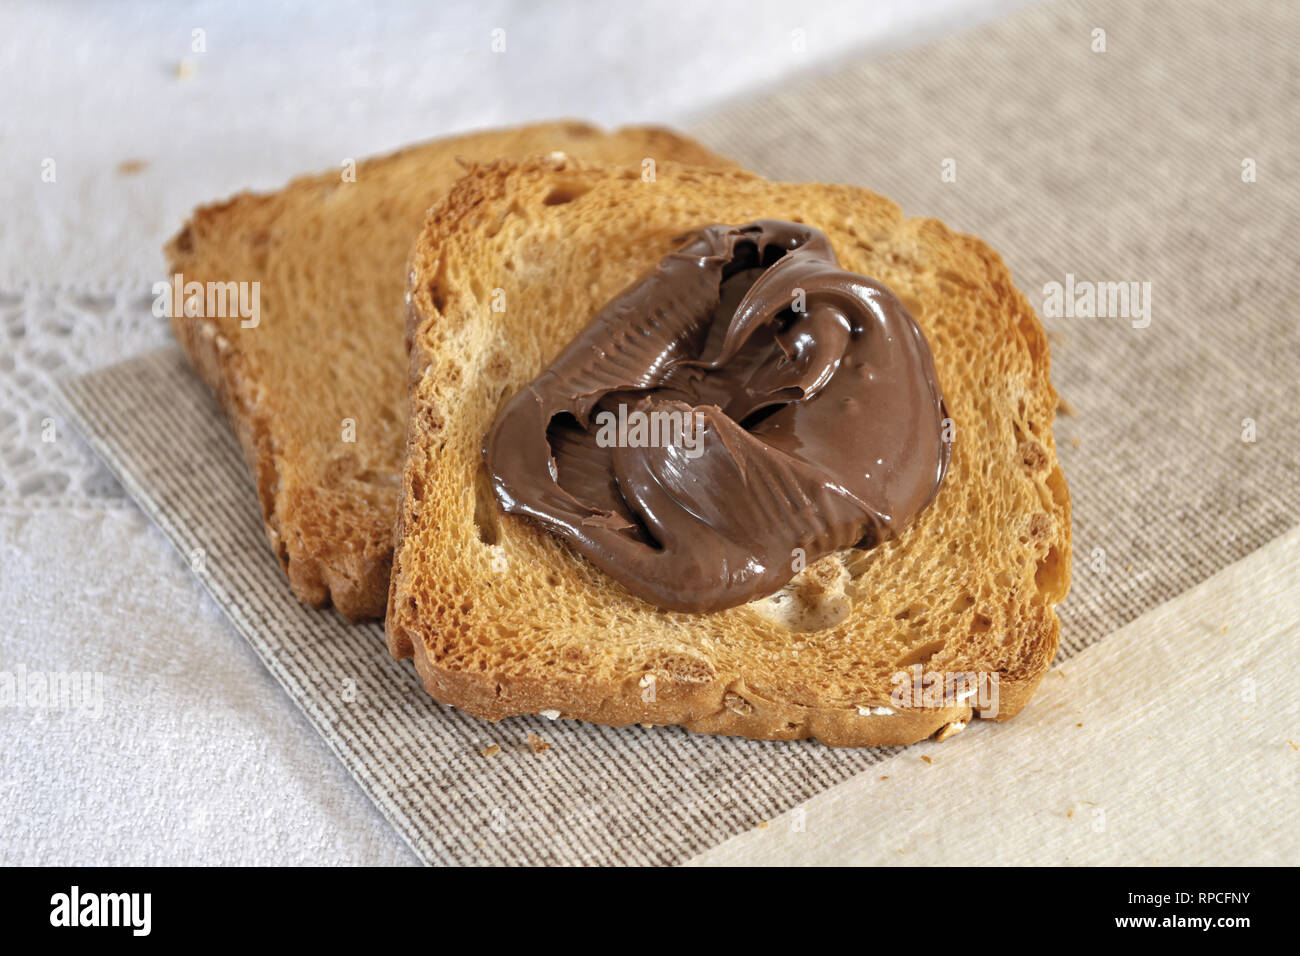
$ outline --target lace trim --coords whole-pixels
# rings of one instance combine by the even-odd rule
[[[76,287],[52,286],[0,287],[0,425],[0,504],[10,509],[120,504],[128,499],[118,483],[59,412],[55,395],[57,382],[121,360],[172,341],[166,320],[153,316],[151,283],[141,283]]]

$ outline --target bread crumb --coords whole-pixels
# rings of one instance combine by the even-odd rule
[[[125,176],[134,175],[144,170],[148,165],[147,160],[137,159],[127,159],[119,163],[117,167],[117,172],[121,175]]]
[[[929,765],[933,764],[932,763],[932,759],[926,755],[922,755],[920,759]]]
[[[539,715],[549,720],[556,720],[561,716],[561,712],[559,710],[551,709],[539,711]]]
[[[1068,819],[1073,817],[1075,811],[1072,807],[1067,813],[1066,815]]]
[[[881,781],[889,779],[889,775],[884,775],[879,778]]]
[[[1300,750],[1300,746],[1297,745],[1295,741],[1289,740],[1288,742],[1293,750]]]
[[[936,737],[936,742],[941,742],[963,731],[967,726],[967,722],[959,720],[951,722],[940,729]]]
[[[765,821],[759,824],[759,829],[766,829],[770,827],[770,823]]]
[[[1221,629],[1221,633],[1226,633],[1228,630],[1228,625],[1224,624]]]
[[[884,716],[896,714],[892,708],[886,706],[872,707],[874,706],[855,705],[857,711],[860,716]]]
[[[196,68],[196,62],[191,58],[186,57],[182,59],[177,63],[176,70],[176,77],[183,80],[188,79],[194,75]]]
[[[550,748],[550,744],[534,733],[527,734],[527,742],[534,754],[541,754],[545,752]]]
[[[1067,416],[1074,416],[1077,412],[1064,396],[1058,396],[1058,402],[1057,411],[1061,414]]]
[[[489,758],[499,753],[501,749],[498,745],[493,744],[481,750],[480,752],[482,757]]]
[[[1083,724],[1084,723],[1080,722],[1076,724],[1076,728],[1077,727],[1081,728],[1083,725]]]
[[[1070,439],[1070,443],[1071,447],[1076,448],[1080,447],[1080,440],[1077,436]]]

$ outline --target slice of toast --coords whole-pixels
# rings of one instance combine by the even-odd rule
[[[561,122],[473,134],[427,143],[334,171],[300,178],[274,194],[245,194],[199,209],[166,248],[171,273],[189,283],[257,282],[259,308],[256,327],[244,327],[244,317],[190,316],[173,309],[173,331],[198,372],[225,408],[253,470],[269,540],[300,600],[316,606],[331,601],[349,621],[383,616],[392,554],[392,528],[406,428],[406,355],[402,339],[406,261],[427,210],[473,162],[562,151],[600,162],[641,163],[647,159],[731,165],[690,140],[664,129],[630,128],[608,134],[583,123]]]
[[[846,186],[771,183],[743,172],[660,165],[652,183],[629,171],[558,159],[477,167],[432,210],[412,255],[409,313],[411,416],[387,620],[390,652],[412,657],[431,695],[489,720],[541,712],[609,724],[681,724],[694,731],[774,739],[814,737],[833,745],[897,745],[961,729],[973,714],[1006,719],[1022,709],[1053,660],[1060,633],[1054,607],[1069,590],[1071,506],[1051,434],[1056,405],[1045,332],[999,256],[980,241],[932,219],[904,219],[895,203],[865,190]],[[834,553],[808,568],[776,595],[709,615],[667,612],[643,602],[529,520],[500,513],[481,464],[481,443],[507,398],[533,379],[611,298],[653,267],[693,228],[762,218],[804,222],[827,233],[843,268],[881,281],[900,297],[927,336],[955,429],[951,467],[936,500],[901,536],[874,549]],[[918,665],[928,675],[982,675],[994,694],[919,697],[924,678],[900,702],[893,694]]]

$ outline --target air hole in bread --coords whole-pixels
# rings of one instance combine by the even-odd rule
[[[945,648],[945,641],[935,640],[921,644],[899,659],[895,665],[899,668],[903,668],[918,664],[923,665]]]
[[[437,284],[431,285],[429,291],[433,308],[440,314],[445,313],[446,301],[441,289]]]
[[[868,550],[854,549],[843,555],[843,562],[848,572],[850,581],[855,581],[865,573],[880,553],[875,549]]]
[[[1038,564],[1035,576],[1035,582],[1037,589],[1051,601],[1059,600],[1062,596],[1063,564],[1058,547],[1052,546]]]
[[[975,601],[974,597],[967,593],[958,596],[953,602],[951,608],[953,613],[960,613],[968,609],[974,605]]]
[[[982,614],[977,613],[972,624],[970,629],[971,633],[984,633],[990,630],[992,622],[990,618]]]
[[[557,184],[551,190],[543,199],[543,206],[555,206],[569,203],[578,199],[590,190],[589,185],[574,182]]]
[[[1053,501],[1058,508],[1063,508],[1067,506],[1069,499],[1068,490],[1062,470],[1058,464],[1049,474],[1047,478],[1047,485],[1051,492]]]
[[[907,622],[912,627],[920,627],[925,623],[926,619],[925,613],[927,609],[921,605],[914,604],[906,608],[894,616],[896,620]]]

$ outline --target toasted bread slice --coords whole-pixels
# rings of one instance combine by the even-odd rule
[[[170,270],[188,282],[257,282],[260,308],[256,327],[243,328],[242,317],[188,316],[174,308],[173,330],[194,366],[225,407],[254,474],[269,539],[299,600],[316,606],[331,601],[349,621],[383,616],[391,561],[392,531],[406,426],[406,356],[402,341],[404,267],[426,211],[464,171],[462,163],[563,151],[601,162],[636,163],[674,159],[708,165],[726,162],[690,140],[662,129],[631,128],[608,134],[582,123],[562,122],[474,134],[422,144],[382,158],[299,179],[271,195],[242,194],[224,202],[200,208],[167,247]]]
[[[892,699],[899,673],[997,675],[996,701],[978,700],[981,716],[1008,718],[1022,709],[1053,660],[1060,631],[1054,607],[1069,590],[1071,506],[1051,434],[1056,403],[1045,333],[999,256],[980,241],[932,219],[904,219],[895,203],[849,186],[771,183],[742,172],[660,165],[653,183],[628,170],[541,159],[477,167],[433,209],[412,254],[408,327],[411,367],[411,416],[387,620],[389,648],[396,657],[413,656],[428,691],[439,700],[488,719],[543,712],[608,724],[681,724],[694,731],[774,739],[814,737],[833,745],[896,745],[963,728],[976,701]],[[827,555],[775,595],[716,614],[672,613],[644,603],[528,519],[500,513],[479,460],[483,438],[508,397],[532,380],[614,295],[655,266],[687,230],[710,224],[740,224],[767,217],[806,223],[828,233],[842,267],[884,282],[904,301],[928,338],[956,432],[950,471],[936,500],[903,535],[872,550]]]

